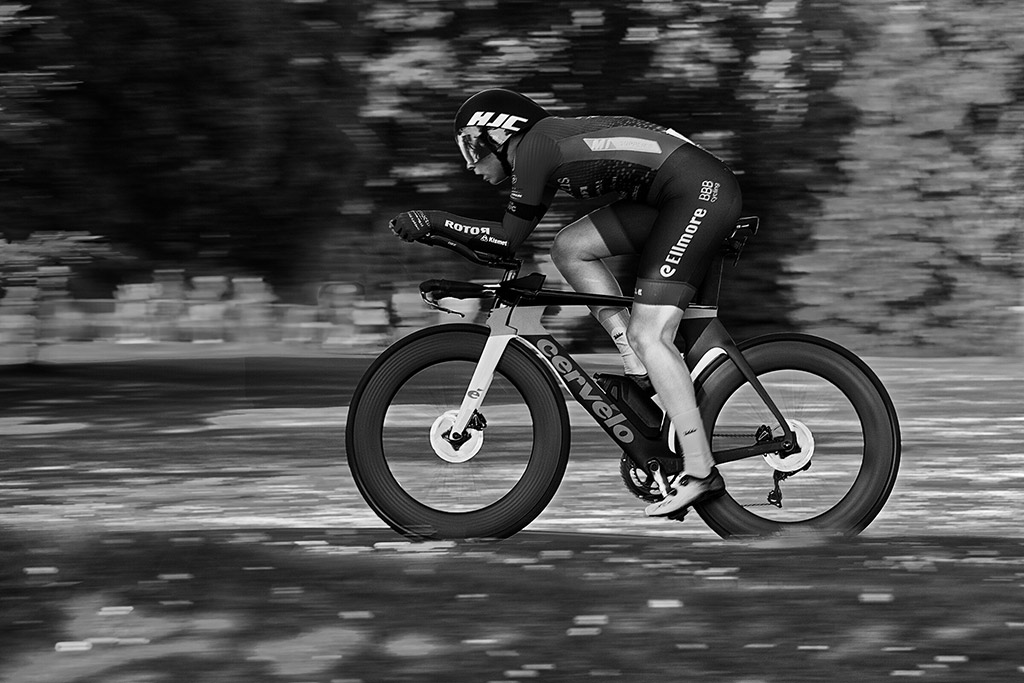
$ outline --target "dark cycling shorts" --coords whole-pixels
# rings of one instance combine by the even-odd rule
[[[685,145],[669,156],[655,178],[647,203],[619,200],[592,213],[590,217],[613,255],[640,253],[635,300],[640,303],[670,305],[684,308],[688,305],[722,243],[731,234],[741,214],[742,195],[736,178],[724,163],[713,155],[694,145]]]

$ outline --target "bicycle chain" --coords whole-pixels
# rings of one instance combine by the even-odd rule
[[[628,490],[636,497],[646,502],[657,502],[662,499],[656,488],[657,484],[652,476],[648,475],[645,481],[640,481],[640,475],[646,474],[638,468],[624,455],[620,462],[620,475]],[[782,495],[779,483],[793,475],[806,470],[810,467],[809,461],[805,467],[790,473],[775,471],[773,475],[774,487],[768,494],[768,500],[764,503],[753,503],[742,507],[782,507]],[[749,438],[749,433],[715,433],[714,436],[725,438]],[[770,437],[770,432],[760,431],[756,438],[760,441]]]

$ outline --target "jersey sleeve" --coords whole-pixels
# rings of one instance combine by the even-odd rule
[[[511,191],[502,222],[480,220],[467,218],[443,211],[424,211],[430,222],[431,231],[465,245],[475,250],[504,257],[511,257],[536,227],[545,214],[557,190],[557,186],[549,185],[549,179],[557,160],[558,151],[554,141],[546,135],[529,133],[525,136],[517,149]]]
[[[423,212],[429,220],[432,233],[440,235],[478,251],[500,256],[510,256],[515,252],[503,222],[479,220],[460,216],[444,211],[431,210]]]
[[[552,189],[542,197],[543,202],[537,212],[528,218],[518,214],[511,209],[512,199],[502,221],[490,221],[468,218],[444,211],[432,210],[423,212],[429,220],[431,232],[446,237],[478,251],[504,257],[511,257],[536,227],[543,216],[556,190]]]
[[[516,151],[515,166],[512,177],[512,186],[502,225],[509,237],[512,250],[517,249],[536,227],[547,211],[557,190],[550,182],[551,175],[558,162],[559,153],[556,143],[548,136],[536,130],[524,136]]]
[[[513,252],[520,246],[533,231],[545,214],[556,192],[556,188],[547,188],[535,204],[526,204],[519,200],[514,188],[510,197],[502,223],[503,230],[510,240],[510,247]]]

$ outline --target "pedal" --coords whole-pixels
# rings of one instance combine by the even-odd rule
[[[676,489],[670,485],[664,475],[659,462],[656,460],[650,460],[647,464],[650,471],[655,480],[658,484],[662,493],[663,498],[674,495],[676,493]]]
[[[687,514],[692,508],[692,506],[687,506],[687,507],[669,514],[665,518],[677,521],[684,521]]]

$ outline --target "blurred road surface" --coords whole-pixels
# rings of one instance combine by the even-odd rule
[[[97,362],[0,369],[0,437],[4,446],[0,466],[1,522],[20,528],[46,528],[68,524],[106,529],[265,526],[280,527],[384,528],[359,497],[346,469],[343,440],[348,398],[370,358],[349,356],[265,357],[224,355],[218,358],[149,359],[126,363]],[[903,436],[903,458],[897,486],[886,508],[866,533],[874,537],[927,533],[1020,536],[1024,517],[1024,405],[1024,366],[1008,359],[869,359],[889,389],[899,413]],[[643,517],[640,504],[620,485],[617,450],[584,413],[573,410],[573,450],[566,479],[551,507],[529,528],[539,530],[664,535],[688,539],[715,538],[695,517],[681,524]],[[607,356],[592,356],[587,364],[592,368],[611,367]]]
[[[574,447],[569,472],[554,503],[526,532],[504,542],[488,544],[408,544],[377,520],[358,496],[346,469],[343,436],[348,398],[369,358],[314,355],[305,358],[249,356],[220,352],[185,358],[51,363],[0,369],[0,634],[0,681],[37,682],[232,681],[582,680],[855,681],[910,677],[934,681],[1024,680],[1024,565],[1022,440],[1024,367],[1003,359],[870,359],[894,396],[903,429],[904,457],[898,484],[886,509],[861,537],[851,540],[790,539],[750,543],[721,542],[694,516],[681,523],[646,518],[618,478],[618,455],[585,415],[574,413]],[[607,357],[593,357],[592,368],[609,367]]]

